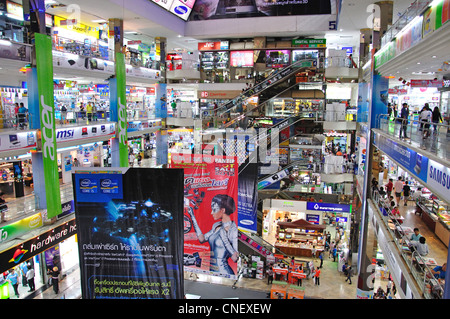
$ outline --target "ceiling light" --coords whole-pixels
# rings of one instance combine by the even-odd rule
[[[91,20],[91,22],[96,23],[104,23],[108,21],[104,19],[97,19],[95,20]]]
[[[418,62],[416,63],[419,65],[422,63]]]
[[[438,56],[433,55],[432,58],[436,58]]]

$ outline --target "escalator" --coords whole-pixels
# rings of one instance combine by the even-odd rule
[[[275,255],[281,255],[285,257],[290,257],[274,246],[260,237],[255,234],[250,233],[246,233],[239,231],[238,234],[238,238],[240,246],[239,247],[239,251],[247,255],[256,253],[266,259],[266,260],[275,261]],[[288,265],[290,264],[284,259],[281,260]]]

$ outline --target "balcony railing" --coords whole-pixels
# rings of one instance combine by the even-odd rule
[[[408,236],[404,226],[393,214],[390,208],[386,203],[384,199],[377,190],[372,193],[372,199],[378,208],[378,212],[382,219],[387,229],[392,236],[393,241],[406,265],[415,279],[423,294],[426,299],[442,299],[444,289],[442,281],[435,278],[433,273],[427,263],[428,258],[419,254],[415,249],[411,249],[412,243]]]

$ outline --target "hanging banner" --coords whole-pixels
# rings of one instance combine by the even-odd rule
[[[120,167],[128,167],[128,145],[127,122],[126,99],[126,74],[124,53],[116,52],[115,62],[116,70],[117,88],[116,86],[117,94],[117,113],[118,117],[117,122],[117,133],[119,140],[120,163]]]
[[[171,158],[171,168],[184,168],[184,194],[185,198],[184,215],[184,270],[199,273],[219,276],[228,278],[237,279],[238,237],[237,219],[238,197],[238,170],[236,157],[229,157],[194,154],[174,154]]]
[[[183,298],[184,287],[182,257],[183,245],[183,226],[182,222],[183,206],[183,171],[172,169],[134,168],[128,169],[122,168],[117,170],[97,169],[77,169],[73,178],[80,259],[82,299],[166,299]]]
[[[53,83],[52,45],[51,37],[43,34],[35,33],[35,43],[36,57],[39,103],[39,109],[41,125],[41,138],[43,158],[43,163],[45,183],[45,189],[47,209],[47,214],[48,218],[55,217],[61,213],[61,201],[57,157],[55,126]]]
[[[258,163],[244,163],[239,166],[238,191],[238,229],[256,233],[257,231],[257,201],[258,197],[257,190]]]

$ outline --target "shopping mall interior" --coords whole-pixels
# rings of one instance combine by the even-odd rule
[[[446,270],[450,232],[450,0],[399,0],[375,2],[371,0],[270,1],[144,0],[2,0],[0,6],[0,299],[254,299],[269,302],[273,299],[324,299],[345,300],[368,299],[450,299]]]

